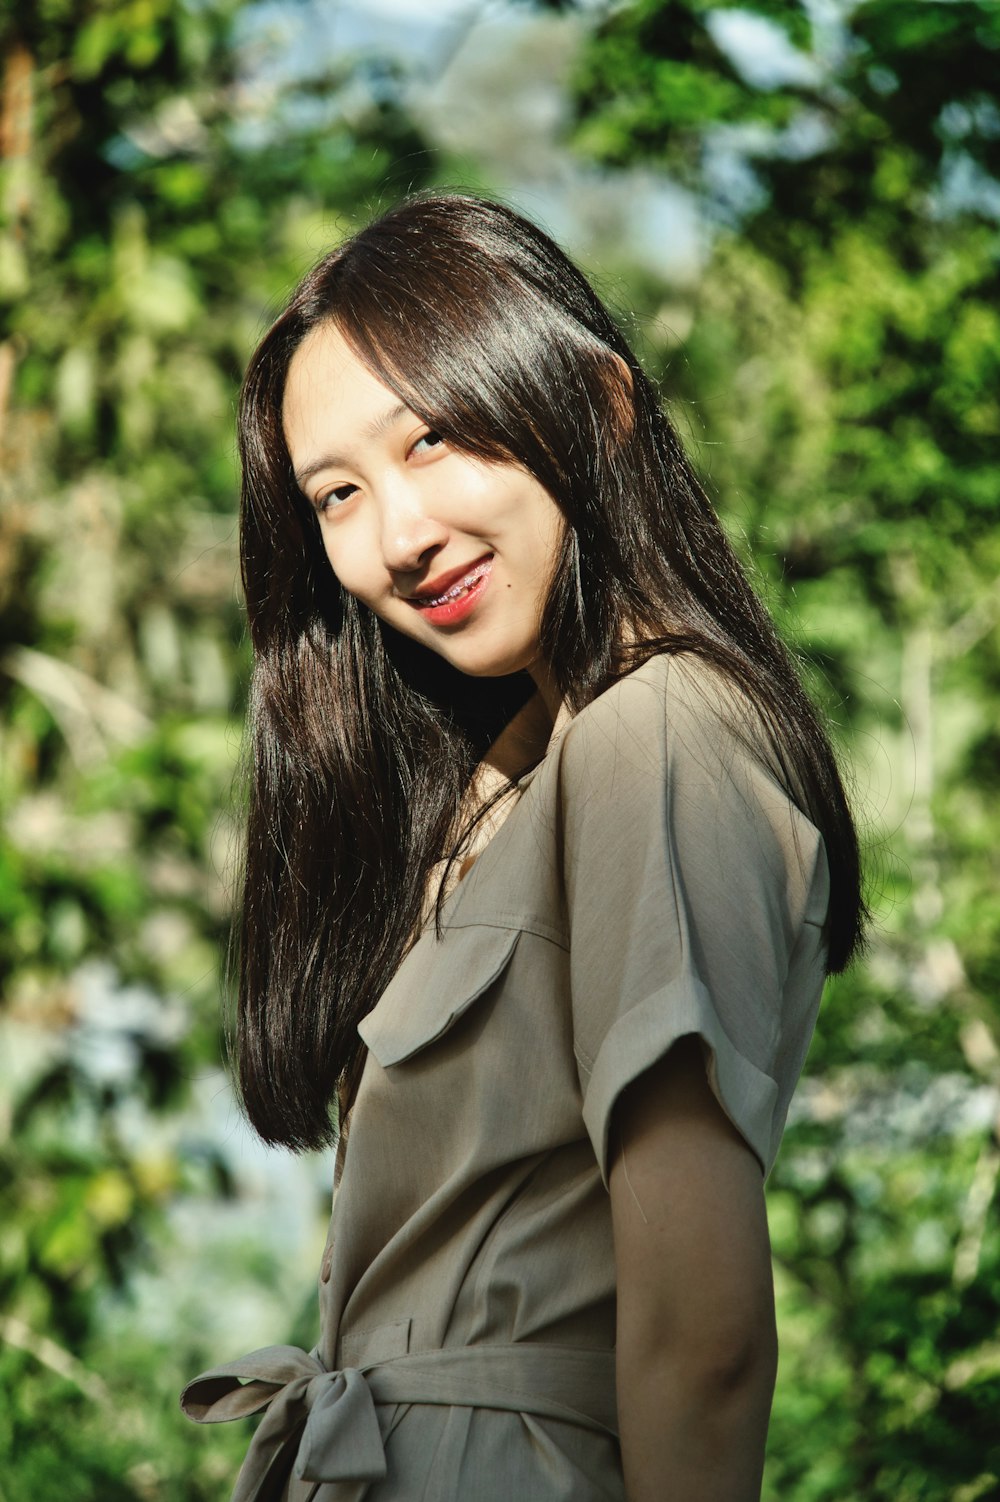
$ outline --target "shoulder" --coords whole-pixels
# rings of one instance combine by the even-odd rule
[[[692,878],[703,871],[706,886],[720,883],[736,886],[736,869],[765,871],[780,887],[812,876],[822,844],[818,830],[790,795],[762,715],[739,685],[713,665],[690,653],[653,657],[598,697],[570,722],[557,749],[559,798],[565,846],[603,864],[615,853],[632,862],[641,851]]]
[[[828,883],[821,835],[782,786],[764,717],[734,680],[692,654],[654,657],[588,705],[567,727],[558,746],[561,871],[567,916],[575,1044],[585,1077],[584,1116],[602,1166],[609,1162],[609,1126],[614,1100],[680,1037],[698,1033],[710,1051],[710,1082],[731,1119],[765,1166],[770,1164],[811,1029],[823,973]]]
[[[739,686],[718,668],[692,653],[655,655],[609,688],[574,717],[563,734],[559,748],[563,776],[571,782],[580,776],[587,780],[613,772],[663,777],[669,768],[678,771],[688,761],[715,772],[751,761],[767,769],[773,758],[761,717]]]

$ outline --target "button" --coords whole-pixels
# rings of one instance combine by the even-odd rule
[[[329,1282],[331,1275],[332,1267],[333,1247],[329,1246],[326,1250],[322,1262],[320,1273],[320,1278],[323,1283]]]

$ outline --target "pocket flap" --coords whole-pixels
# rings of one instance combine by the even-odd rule
[[[359,1034],[383,1068],[403,1062],[442,1036],[498,979],[514,954],[520,930],[479,924],[445,929],[439,941],[431,928],[410,951],[380,1000],[359,1026]]]

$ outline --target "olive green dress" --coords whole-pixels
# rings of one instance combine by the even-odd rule
[[[518,802],[445,905],[441,937],[428,925],[359,1031],[368,1047],[320,1275],[321,1334],[314,1353],[276,1346],[218,1368],[191,1383],[182,1400],[189,1417],[211,1422],[267,1408],[237,1483],[236,1498],[334,1502],[592,1502],[623,1497],[614,1396],[615,1272],[608,1191],[613,1106],[621,1091],[687,1033],[702,1038],[711,1088],[765,1171],[770,1171],[813,1029],[824,975],[828,873],[821,837],[770,775],[757,720],[738,694],[695,658],[656,656],[576,715],[522,785]]]

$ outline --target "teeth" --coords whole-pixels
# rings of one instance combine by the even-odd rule
[[[482,577],[486,571],[488,565],[484,564],[466,576],[439,596],[426,600],[426,604],[435,607],[455,600],[472,588]]]

